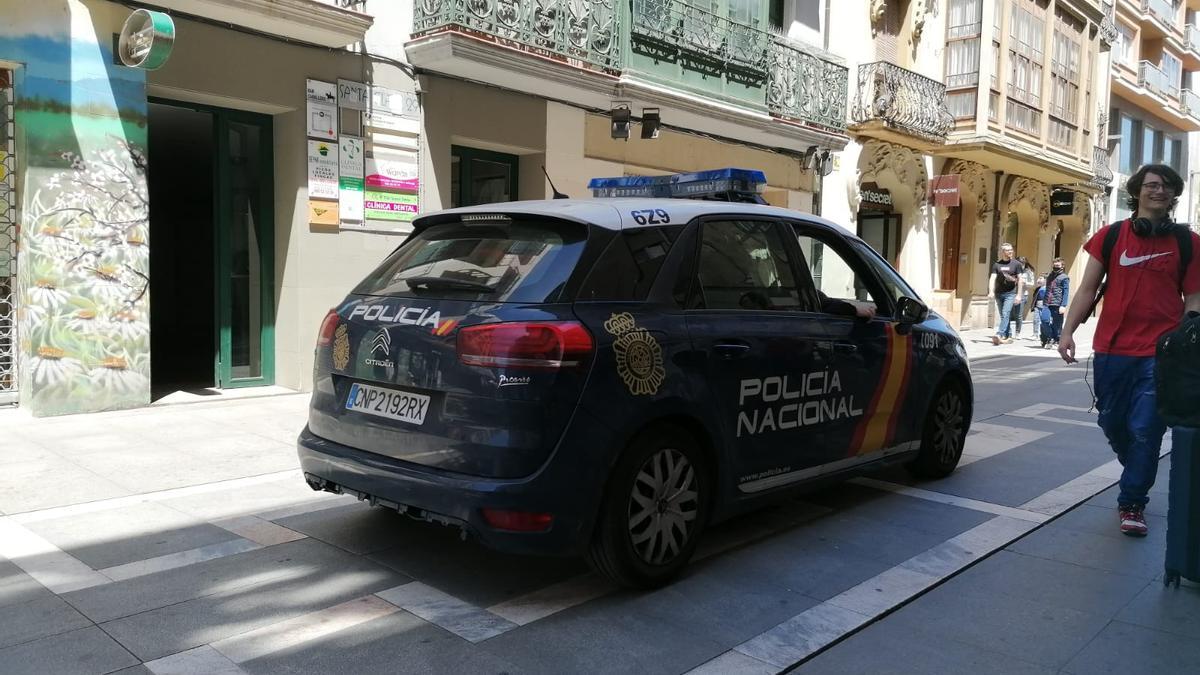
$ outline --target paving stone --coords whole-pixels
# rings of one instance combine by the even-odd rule
[[[394,511],[383,508],[372,508],[365,503],[351,503],[346,506],[321,510],[273,521],[280,525],[358,555],[377,552],[396,546],[398,537],[404,533],[404,518]]]
[[[283,584],[310,577],[321,570],[336,570],[354,564],[356,559],[345,552],[315,540],[304,539],[123,581],[70,593],[63,596],[74,606],[94,621],[103,622],[221,593],[235,592],[244,588]],[[396,583],[404,583],[406,577]]]
[[[27,528],[91,567],[97,570],[232,540],[236,535],[159,504],[143,503],[125,507],[53,520],[26,524]]]
[[[1153,579],[1162,573],[1164,549],[1162,543],[1150,537],[1140,539],[1125,536],[1115,531],[1103,534],[1084,531],[1063,526],[1042,528],[1007,547],[1015,552],[1146,579]]]
[[[1063,672],[1081,675],[1144,673],[1200,673],[1200,645],[1193,640],[1183,639],[1179,635],[1115,621],[1110,624],[1074,658],[1064,667]]]
[[[137,665],[139,661],[99,628],[89,627],[6,648],[0,650],[0,662],[6,675],[98,675]]]
[[[6,647],[91,626],[91,622],[59,597],[50,595],[18,604],[8,605],[0,609],[0,648]]]
[[[223,591],[103,623],[103,629],[141,659],[150,660],[179,652],[335,605],[404,583],[407,579],[379,565],[343,554],[341,562],[316,566],[284,560],[277,567],[293,572],[289,577]]]
[[[1179,588],[1167,588],[1157,581],[1152,581],[1115,617],[1120,621],[1182,636],[1195,640],[1200,638],[1200,586],[1185,580]]]
[[[9,560],[0,559],[0,609],[12,604],[21,604],[32,600],[54,595],[47,589]]]
[[[0,474],[0,511],[10,514],[20,513],[65,505],[99,500],[131,494],[129,489],[92,471],[62,459],[49,459],[6,464]]]
[[[900,526],[940,536],[944,538],[958,534],[992,518],[991,514],[852,484],[842,484],[807,497],[810,501],[853,516],[891,525]]]

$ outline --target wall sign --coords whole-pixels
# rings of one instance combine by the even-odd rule
[[[175,25],[170,15],[160,12],[138,9],[129,16],[123,26],[118,39],[118,55],[123,65],[148,70],[155,70],[163,65],[171,53],[175,37]]]
[[[934,176],[929,182],[927,198],[933,199],[934,206],[949,207],[959,207],[961,202],[960,189],[960,176],[956,174]]]
[[[1051,194],[1050,214],[1057,216],[1068,216],[1073,215],[1073,209],[1075,197],[1075,193],[1071,190],[1059,189],[1054,189]]]
[[[327,199],[336,200],[339,196],[339,164],[338,147],[335,143],[324,141],[308,140],[308,198],[313,199]]]
[[[342,79],[338,79],[337,83],[338,99],[338,107],[347,108],[363,111],[367,109],[369,100],[370,99],[368,86],[363,83]]]
[[[328,140],[337,140],[337,86],[331,83],[308,79],[306,93],[307,105],[307,136]]]
[[[892,211],[894,207],[893,200],[889,190],[880,187],[874,182],[863,183],[860,187],[860,194],[861,198],[860,209],[865,209],[881,211]]]
[[[361,224],[363,217],[364,166],[364,146],[363,139],[344,135],[339,142],[339,182],[340,220]]]

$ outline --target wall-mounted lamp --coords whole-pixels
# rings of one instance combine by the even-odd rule
[[[641,126],[641,139],[658,139],[661,129],[661,121],[659,108],[643,108]]]
[[[615,102],[613,107],[610,112],[611,126],[611,137],[614,139],[620,139],[627,140],[629,137],[629,131],[631,120],[631,113],[630,102]]]
[[[817,146],[810,146],[805,152],[802,157],[802,167],[807,170],[813,171],[818,173],[822,176],[827,176],[832,172],[833,164],[833,160],[830,149],[821,149]]]

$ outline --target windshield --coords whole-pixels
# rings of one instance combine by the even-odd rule
[[[513,222],[474,224],[451,223],[432,226],[417,234],[392,254],[353,291],[358,295],[464,298],[495,301],[540,303],[556,301],[575,266],[585,243],[586,226],[565,222]]]

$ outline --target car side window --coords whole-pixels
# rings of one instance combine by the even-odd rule
[[[918,295],[882,257],[870,247],[862,242],[854,241],[853,245],[857,249],[868,265],[870,265],[883,285],[885,294],[894,302],[898,301],[901,297],[909,297],[915,299],[920,299]]]
[[[623,231],[610,242],[604,252],[594,264],[576,299],[583,301],[644,301],[671,247],[683,229],[683,225],[666,227],[639,228]]]
[[[826,298],[856,302],[871,302],[883,313],[890,312],[891,304],[862,260],[833,235],[801,227],[796,227],[797,239],[802,252],[808,263],[807,267],[815,287]]]
[[[782,231],[777,223],[770,221],[744,220],[722,220],[702,223],[696,278],[687,308],[802,311],[801,293]]]

